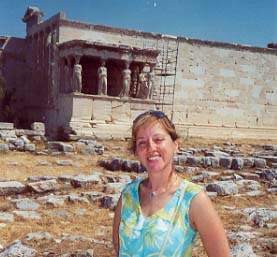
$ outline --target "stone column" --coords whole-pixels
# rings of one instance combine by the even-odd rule
[[[75,59],[75,63],[73,69],[73,91],[76,92],[81,92],[82,90],[82,66],[79,64],[80,56],[76,56]]]
[[[98,95],[107,95],[107,68],[105,66],[105,61],[103,60],[101,60],[101,65],[98,69]]]
[[[130,95],[130,88],[131,74],[131,70],[129,68],[130,63],[128,62],[126,62],[125,65],[125,69],[123,69],[122,73],[123,77],[122,84],[122,89],[119,95],[121,97],[129,97]]]

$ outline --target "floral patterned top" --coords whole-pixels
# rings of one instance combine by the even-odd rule
[[[190,257],[192,254],[192,248],[196,233],[191,227],[189,223],[189,207],[192,199],[202,188],[196,184],[183,180],[181,184],[172,197],[165,205],[165,206],[157,211],[152,215],[147,217],[143,214],[140,206],[138,190],[141,179],[138,179],[128,184],[122,192],[122,200],[121,219],[119,229],[119,241],[120,245],[119,250],[119,257],[155,257],[159,256],[167,231],[175,212],[176,206],[180,197],[182,198],[169,234],[162,257]]]

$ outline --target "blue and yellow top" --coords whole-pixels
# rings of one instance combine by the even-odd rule
[[[122,192],[122,200],[121,219],[119,229],[119,257],[155,257],[159,256],[165,238],[177,205],[179,198],[182,197],[180,204],[173,222],[167,242],[162,256],[169,257],[190,257],[192,254],[192,248],[196,233],[191,227],[189,223],[189,207],[192,199],[202,188],[196,184],[183,180],[181,184],[172,197],[165,205],[165,206],[157,211],[152,215],[148,217],[144,216],[140,207],[138,189],[142,179],[138,179],[128,184]]]

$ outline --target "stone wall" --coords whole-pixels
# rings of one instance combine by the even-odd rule
[[[214,127],[230,128],[231,129],[237,128],[248,133],[245,129],[270,130],[276,137],[277,117],[276,115],[277,111],[277,58],[276,51],[267,52],[259,51],[244,50],[237,47],[230,48],[201,44],[193,44],[186,42],[182,42],[179,49],[178,64],[178,70],[176,78],[176,82],[174,106],[174,121],[180,125]]]

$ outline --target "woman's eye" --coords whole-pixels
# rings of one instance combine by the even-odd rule
[[[136,144],[140,147],[144,147],[146,144],[146,142],[144,141],[140,141]]]
[[[158,143],[163,141],[165,139],[163,138],[156,138],[154,141]]]

